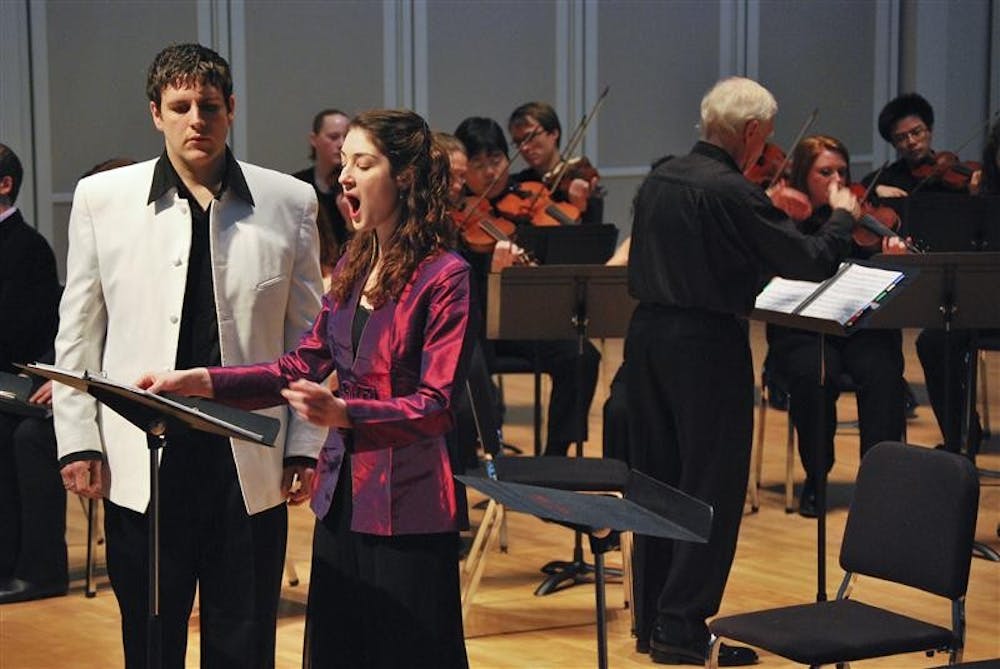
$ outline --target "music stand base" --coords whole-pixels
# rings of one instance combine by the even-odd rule
[[[539,585],[533,593],[537,596],[544,596],[580,584],[587,584],[595,582],[590,576],[595,573],[596,567],[579,558],[571,561],[552,561],[543,566],[540,570],[548,575]],[[623,577],[622,569],[615,568],[604,568],[604,575],[614,577]]]

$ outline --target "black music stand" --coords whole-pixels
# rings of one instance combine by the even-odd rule
[[[51,408],[47,405],[28,402],[29,398],[37,387],[31,378],[21,375],[17,375],[6,372],[0,372],[0,412],[23,417],[31,417],[44,419],[51,417]]]
[[[537,267],[511,267],[498,274],[490,274],[487,316],[487,337],[494,339],[527,340],[577,340],[577,378],[582,378],[583,350],[588,337],[624,337],[635,302],[627,293],[627,268],[598,265],[556,265]],[[569,561],[552,561],[541,569],[548,575],[535,591],[535,595],[546,595],[556,590],[564,583],[571,585],[587,582],[586,575],[593,572],[594,567],[584,562],[581,533],[575,535],[573,558]],[[578,424],[576,455],[582,457],[587,414],[577,382],[576,413]]]
[[[855,319],[851,319],[847,324],[831,319],[818,318],[799,314],[755,308],[751,315],[753,319],[816,333],[819,339],[818,382],[821,389],[817,427],[820,433],[816,442],[819,446],[812,455],[814,470],[816,474],[817,539],[817,590],[816,601],[826,601],[826,554],[827,470],[822,445],[826,441],[825,398],[826,375],[825,364],[825,342],[828,335],[847,336],[860,329],[872,327],[903,327],[894,325],[877,325],[872,322],[880,315],[893,314],[898,311],[901,297],[916,291],[910,287],[918,273],[913,269],[907,270],[897,267],[883,267],[902,272],[905,276],[889,290],[881,295],[876,307],[868,308]],[[833,278],[821,284],[814,294],[820,294],[840,276],[845,265]],[[874,263],[853,261],[847,265],[870,266]]]
[[[603,554],[616,544],[616,532],[628,531],[671,539],[706,543],[710,534],[713,510],[710,506],[671,487],[633,470],[629,474],[624,498],[575,492],[544,487],[505,482],[490,478],[471,476],[455,476],[459,481],[482,492],[508,508],[561,524],[588,535],[595,560],[595,592],[597,623],[598,668],[607,669],[607,651],[606,613]]]
[[[954,329],[974,330],[1000,327],[1000,252],[981,252],[977,253],[940,253],[894,256],[878,255],[873,258],[873,264],[895,269],[917,268],[920,274],[919,287],[901,295],[893,311],[883,314],[875,314],[869,327],[918,327],[943,329],[945,333],[945,368],[949,369],[954,362],[951,358],[949,340]],[[972,388],[968,388],[962,406],[963,415],[959,447],[974,462],[975,456],[970,441]],[[977,541],[974,545],[974,551],[990,561],[1000,561],[1000,553]],[[947,416],[952,412],[956,401],[946,383],[944,397],[944,411]]]
[[[618,236],[618,228],[612,224],[552,226],[522,226],[517,233],[516,241],[543,265],[588,264],[602,264],[610,258],[614,251]]]
[[[918,193],[904,198],[884,198],[882,202],[897,211],[901,219],[900,236],[911,238],[916,246],[926,252],[949,252],[1000,251],[1000,198],[991,196],[972,197],[966,194],[950,193]]]
[[[167,436],[194,430],[247,441],[272,448],[280,429],[280,422],[272,418],[223,406],[203,399],[168,395],[159,395],[88,373],[64,370],[50,365],[33,364],[19,367],[30,373],[68,385],[81,392],[88,393],[146,433],[149,452],[150,497],[149,504],[149,580],[147,660],[147,668],[158,669],[161,665],[161,626],[159,610],[160,533],[159,520],[159,450],[167,446]]]

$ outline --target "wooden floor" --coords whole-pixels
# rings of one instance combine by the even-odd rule
[[[550,560],[571,558],[572,533],[519,514],[510,514],[509,553],[490,553],[483,581],[465,625],[470,665],[476,669],[584,667],[596,666],[594,588],[586,584],[539,599],[531,594],[541,577],[538,567]],[[122,665],[117,606],[102,570],[99,596],[90,600],[83,597],[84,521],[75,498],[68,507],[72,591],[66,597],[0,607],[0,669],[105,668]],[[781,489],[784,467],[785,413],[773,411],[769,413],[761,511],[744,517],[736,558],[722,607],[723,615],[815,599],[816,522],[784,513]],[[306,508],[291,511],[289,553],[301,579],[300,586],[284,588],[278,631],[278,668],[300,667],[305,601],[308,582],[312,517]],[[968,627],[966,660],[1000,657],[1000,564],[974,558],[967,601]],[[832,473],[832,507],[828,524],[828,594],[832,597],[841,576],[836,558],[858,460],[856,430],[837,433],[837,463]],[[620,582],[608,586],[610,667],[647,667],[651,659],[634,651],[629,612],[622,608],[623,594]],[[943,625],[949,624],[950,611],[946,601],[862,580],[856,595],[874,602],[892,602],[901,609]],[[509,416],[504,438],[530,449],[530,388],[527,376],[511,376],[505,381]],[[983,478],[977,539],[1000,551],[997,529],[1000,516],[1000,482]],[[620,361],[621,341],[605,341],[602,376],[590,418],[592,442],[587,445],[588,455],[600,454],[600,412],[610,378]],[[929,406],[923,405],[908,425],[909,441],[930,446],[940,440]],[[945,663],[947,658],[913,655],[853,664],[857,667],[929,667]],[[1000,353],[989,359],[994,430],[1000,433]],[[907,379],[919,386],[923,377],[912,349],[913,333],[906,333]],[[980,466],[1000,470],[1000,439],[996,436],[979,459]],[[197,616],[192,621],[187,666],[198,667]],[[851,395],[840,402],[840,420],[849,420],[856,413]],[[753,326],[755,364],[763,359],[761,328]],[[794,665],[762,653],[762,666],[777,668]],[[609,563],[620,563],[619,553],[611,553]],[[473,511],[474,523],[482,511]]]

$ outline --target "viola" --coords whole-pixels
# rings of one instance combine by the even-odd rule
[[[982,168],[980,163],[972,161],[961,161],[956,154],[948,151],[935,152],[932,160],[921,164],[911,169],[911,176],[921,180],[921,185],[925,182],[932,182],[939,183],[950,190],[962,192],[967,192],[974,173]]]
[[[510,237],[516,230],[515,224],[505,218],[493,215],[489,202],[484,198],[476,196],[467,196],[459,207],[450,212],[452,219],[458,228],[467,245],[473,250],[482,253],[490,253],[497,241],[511,241]]]
[[[541,182],[525,181],[516,185],[496,203],[496,210],[506,218],[515,221],[540,226],[572,225],[580,221],[581,211],[570,203],[552,201],[549,190]]]

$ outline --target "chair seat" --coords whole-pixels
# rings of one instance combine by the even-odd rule
[[[753,645],[799,663],[810,665],[830,664],[949,647],[955,642],[951,630],[849,599],[792,606],[719,618],[710,622],[709,628],[716,636]]]
[[[500,480],[530,485],[536,485],[564,490],[587,492],[625,491],[629,476],[629,468],[620,460],[585,457],[502,457],[495,461],[497,476]]]

